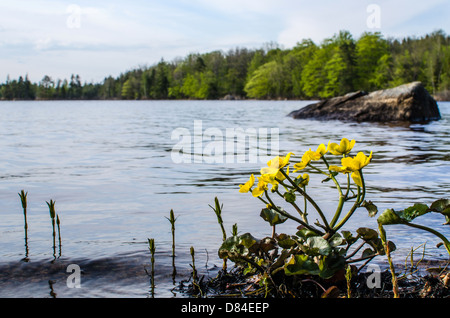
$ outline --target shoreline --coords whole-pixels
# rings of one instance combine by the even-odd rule
[[[294,98],[276,99],[248,99],[244,98],[240,99],[116,99],[118,98],[110,99],[105,99],[100,99],[0,99],[0,102],[19,101],[27,101],[31,102],[38,101],[231,101],[229,102],[238,101],[274,101],[272,102],[281,101],[312,101],[310,102],[319,101],[323,99],[298,99]],[[450,98],[446,99],[432,97],[438,102],[450,102]]]

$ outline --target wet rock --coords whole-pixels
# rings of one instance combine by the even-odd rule
[[[441,118],[437,103],[424,87],[421,82],[413,82],[390,89],[376,91],[369,93],[362,91],[358,91],[341,96],[324,100],[307,106],[296,111],[291,112],[289,116],[298,119],[343,120],[347,121],[370,122],[388,122],[395,121],[426,122],[440,119]]]

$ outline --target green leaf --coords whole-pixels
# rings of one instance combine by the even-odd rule
[[[339,233],[336,233],[329,239],[328,243],[329,243],[331,247],[336,247],[343,244],[345,241]]]
[[[228,258],[234,261],[239,260],[240,256],[246,256],[250,253],[249,249],[253,247],[258,241],[258,240],[253,237],[250,233],[246,233],[239,236],[233,236],[228,238],[224,241],[219,249],[218,254],[221,259]]]
[[[238,239],[238,244],[242,245],[248,248],[252,247],[258,240],[255,238],[249,233],[245,233],[237,237]]]
[[[312,237],[308,237],[304,245],[301,246],[303,251],[307,254],[313,256],[321,255],[325,256],[329,255],[332,251],[332,248],[330,244],[325,239],[320,236],[314,236]]]
[[[397,212],[396,212],[392,209],[386,209],[378,218],[377,220],[379,224],[386,225],[399,224],[403,224],[407,223],[406,221],[399,216]]]
[[[385,255],[386,253],[386,252],[382,243],[380,239],[380,243],[376,248],[379,255]],[[391,253],[395,251],[396,249],[396,244],[391,241],[387,241],[387,244]]]
[[[233,236],[228,238],[222,243],[222,244],[218,251],[218,256],[222,259],[231,258],[229,259],[234,260],[240,256],[238,255],[247,255],[248,253],[248,249],[243,246],[239,246],[238,243],[238,238],[237,236]]]
[[[431,204],[430,209],[432,212],[436,212],[440,213],[444,215],[446,219],[446,223],[444,224],[450,224],[450,199],[441,199],[436,201]]]
[[[319,269],[320,271],[319,276],[325,279],[329,279],[335,275],[337,271],[343,269],[345,265],[345,258],[342,256],[335,254],[331,254],[330,256],[322,257],[319,260],[319,265],[318,263]]]
[[[261,211],[260,215],[265,221],[269,222],[270,225],[273,226],[275,225],[284,223],[288,218],[282,215],[274,209],[265,208]]]
[[[296,234],[298,236],[304,239],[305,240],[309,237],[313,236],[317,236],[317,233],[314,232],[304,227],[305,228],[300,229]]]
[[[427,205],[418,203],[404,210],[400,211],[395,211],[392,209],[388,209],[383,212],[378,219],[378,222],[384,225],[393,224],[405,224],[411,221],[417,217],[425,214],[430,211]]]
[[[295,238],[289,235],[282,233],[276,237],[278,244],[278,245],[284,249],[288,249],[297,245],[297,240],[295,240]]]
[[[353,243],[357,241],[357,238],[353,237],[352,233],[349,231],[341,231],[342,235],[344,239],[348,245],[352,245]]]
[[[367,241],[371,241],[377,238],[378,238],[378,232],[372,229],[364,227],[363,227],[356,229],[356,232],[360,235],[363,240]]]
[[[285,265],[285,275],[300,275],[304,274],[319,275],[320,271],[318,264],[316,264],[312,258],[305,254],[297,255],[292,255],[288,260]]]
[[[441,199],[432,203],[430,207],[430,210],[434,212],[437,212],[445,214],[450,215],[450,199]]]
[[[265,252],[267,252],[276,248],[276,241],[269,237],[265,237],[267,238],[261,239],[261,240],[258,244],[254,244],[253,246],[249,248],[251,252],[255,253],[259,250],[261,250]]]
[[[390,241],[387,242],[390,252],[392,252],[396,250],[396,246],[394,242]]]
[[[429,212],[429,209],[427,205],[418,203],[400,212],[400,217],[404,219],[408,222],[409,222],[416,218]]]
[[[373,255],[377,253],[376,252],[370,248],[365,249],[362,253],[361,256],[362,257],[368,257]]]
[[[285,261],[293,252],[293,250],[283,249],[281,252],[281,253],[277,258],[275,262],[270,266],[271,271],[275,270],[276,269],[285,265]]]
[[[363,204],[362,202],[361,206],[366,208],[368,212],[369,216],[370,217],[374,217],[378,212],[377,206],[372,203],[372,201],[363,201]]]

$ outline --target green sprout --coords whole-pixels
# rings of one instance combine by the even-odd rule
[[[155,242],[153,238],[149,238],[148,241],[149,248],[151,255],[151,283],[152,291],[154,290],[155,286],[155,282],[154,278],[155,272],[155,253],[156,249],[155,246]]]
[[[51,202],[46,202],[49,208],[49,211],[52,222],[53,234],[53,246],[54,256],[56,256],[56,238],[55,219],[56,215],[55,208],[55,201],[51,200],[49,201]]]
[[[28,252],[29,254],[28,245],[28,232],[27,213],[27,196],[28,192],[24,192],[24,190],[21,190],[20,194],[19,192],[18,194],[21,200],[22,207],[23,209],[24,219],[24,223],[25,243],[25,260],[28,260]]]

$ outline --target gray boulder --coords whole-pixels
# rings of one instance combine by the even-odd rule
[[[320,101],[290,113],[289,116],[298,119],[343,120],[345,121],[372,122],[389,122],[393,121],[426,122],[436,120],[441,118],[437,103],[424,87],[421,82],[413,82],[390,89],[376,91],[369,93],[362,91],[353,92],[345,95]]]

